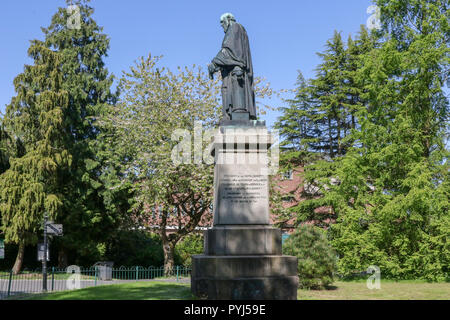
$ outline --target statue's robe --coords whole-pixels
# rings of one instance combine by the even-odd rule
[[[255,96],[253,86],[253,69],[250,50],[248,37],[246,31],[243,26],[235,22],[228,27],[223,41],[221,50],[212,61],[216,65],[220,68],[223,81],[222,88],[222,98],[224,115],[225,119],[230,119],[231,112],[238,110],[243,111],[248,111],[250,115],[250,119],[256,120]],[[232,74],[236,66],[242,68],[243,72],[243,77],[239,79],[237,76]]]

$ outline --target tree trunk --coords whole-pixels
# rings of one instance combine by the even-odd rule
[[[164,261],[164,272],[166,276],[169,276],[173,274],[174,264],[174,251],[175,247],[171,242],[167,240],[163,240]]]
[[[67,258],[67,254],[63,246],[59,249],[58,256],[58,267],[61,268],[66,268],[68,265]]]
[[[21,271],[24,258],[25,245],[24,243],[20,243],[19,246],[18,253],[12,270],[14,275],[17,275]]]
[[[331,125],[331,120],[332,119],[328,118],[328,128],[329,142],[329,146],[330,158],[332,158],[334,157],[333,146],[332,132]]]

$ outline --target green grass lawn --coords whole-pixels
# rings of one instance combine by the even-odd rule
[[[146,281],[147,282],[136,282],[113,285],[106,285],[70,291],[57,292],[45,294],[36,294],[17,297],[12,297],[9,299],[28,300],[185,300],[194,299],[190,291],[190,284],[180,283],[174,283]]]
[[[391,281],[381,281],[380,289],[368,289],[366,285],[366,281],[355,281],[345,282],[339,281],[334,283],[332,287],[328,290],[298,290],[298,299],[301,300],[450,300],[450,283],[429,283],[422,281],[401,281],[397,282]]]
[[[354,281],[350,282],[336,282],[330,290],[298,290],[298,300],[305,300],[410,300],[414,299],[421,300],[446,300],[450,299],[450,283],[429,283],[417,281],[402,281],[398,282],[382,281],[380,289],[369,290],[364,281]],[[13,297],[10,299],[57,300],[183,300],[196,299],[191,295],[190,288],[190,284],[184,283],[148,282],[138,282],[115,285],[107,285],[77,290],[43,294],[28,295],[20,297]]]

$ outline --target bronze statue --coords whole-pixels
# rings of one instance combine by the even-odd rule
[[[223,120],[233,120],[233,114],[240,113],[249,113],[249,120],[256,120],[256,115],[255,98],[253,86],[253,70],[249,42],[247,33],[243,26],[236,22],[234,16],[230,13],[225,13],[220,17],[220,22],[224,30],[225,34],[221,49],[216,56],[208,66],[209,74],[212,79],[215,72],[220,71],[222,76],[222,88]]]

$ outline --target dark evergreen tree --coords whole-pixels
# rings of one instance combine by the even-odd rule
[[[312,101],[307,82],[300,71],[298,71],[297,86],[295,90],[295,98],[286,100],[288,106],[280,108],[283,114],[277,120],[274,126],[279,132],[281,140],[280,147],[281,154],[280,161],[282,165],[285,169],[291,169],[296,166],[308,163],[315,146],[319,138],[320,133],[315,125],[313,121],[317,115]]]
[[[318,289],[328,287],[333,283],[336,270],[336,255],[327,238],[324,230],[310,225],[304,225],[297,228],[293,234],[287,239],[283,245],[283,254],[296,256],[298,260],[298,268],[299,288]]]
[[[61,55],[45,47],[41,41],[33,40],[28,52],[30,57],[34,60],[34,65],[26,65],[24,72],[15,78],[14,83],[17,94],[6,108],[5,125],[19,138],[24,142],[25,153],[22,157],[10,158],[10,168],[0,176],[0,183],[2,187],[0,195],[0,210],[2,218],[2,229],[7,243],[14,243],[20,245],[13,271],[18,274],[22,266],[25,246],[29,244],[35,244],[38,239],[38,233],[42,225],[44,212],[48,212],[50,218],[55,218],[62,212],[64,197],[62,193],[61,175],[68,170],[72,158],[65,146],[70,133],[66,130],[64,117],[68,108],[69,101],[67,92],[63,87],[63,78],[61,70]]]
[[[319,225],[327,227],[332,219],[336,218],[332,202],[328,197],[323,197],[324,192],[330,189],[330,185],[339,183],[339,178],[334,174],[337,162],[347,151],[353,142],[352,131],[358,127],[356,114],[360,110],[367,108],[367,102],[362,98],[363,88],[362,82],[358,75],[358,71],[362,64],[361,56],[376,47],[377,37],[371,34],[362,26],[356,41],[349,37],[346,47],[339,33],[335,32],[334,37],[327,42],[327,51],[319,54],[324,61],[318,66],[316,77],[307,83],[300,77],[295,99],[287,100],[289,106],[283,109],[283,115],[276,124],[284,140],[282,144],[281,162],[283,170],[287,170],[297,165],[305,165],[304,173],[305,183],[300,186],[303,196],[307,200],[289,209],[290,213],[282,213],[281,216],[297,216],[297,222],[314,221]],[[297,189],[292,192],[297,193]]]
[[[9,158],[11,154],[11,139],[9,135],[3,125],[1,119],[0,120],[0,174],[1,174],[6,171],[9,167]]]
[[[342,140],[344,132],[346,111],[344,107],[347,97],[343,89],[345,78],[344,72],[347,58],[344,43],[339,32],[335,31],[334,37],[327,41],[326,49],[325,53],[317,53],[324,60],[317,68],[316,77],[311,80],[311,88],[312,96],[317,102],[316,108],[317,114],[314,120],[320,132],[319,143],[317,147],[317,151],[324,152],[330,159],[343,154]]]
[[[352,130],[357,129],[356,113],[360,110],[367,109],[368,105],[367,100],[363,99],[364,85],[367,80],[363,78],[358,78],[358,71],[362,66],[362,55],[369,52],[378,46],[378,36],[374,33],[369,33],[367,29],[364,25],[361,25],[359,33],[355,40],[353,40],[350,35],[347,42],[346,56],[346,65],[343,71],[345,80],[342,86],[342,90],[346,95],[347,99],[344,101],[343,106],[346,111],[347,118],[344,122],[344,137],[348,137]],[[343,149],[346,150],[352,145],[352,141],[344,138],[345,141]]]
[[[68,265],[68,254],[77,259],[71,263],[88,264],[102,257],[105,252],[107,242],[119,228],[127,217],[127,212],[129,208],[127,187],[111,189],[109,181],[119,174],[107,160],[103,151],[107,147],[97,140],[101,132],[99,127],[95,125],[95,120],[102,116],[108,106],[115,103],[117,94],[110,90],[114,80],[106,68],[103,61],[109,47],[109,40],[102,30],[92,18],[93,10],[88,4],[89,0],[67,1],[67,5],[76,5],[79,12],[79,21],[71,21],[73,12],[68,12],[67,8],[59,8],[48,28],[42,28],[46,38],[40,45],[58,54],[59,70],[61,76],[60,89],[67,93],[67,104],[62,108],[61,127],[62,133],[58,140],[71,158],[69,165],[53,176],[58,187],[58,214],[55,221],[64,225],[64,236],[54,239],[53,248],[59,248],[59,266]],[[17,93],[6,113],[11,125],[10,135],[27,150],[36,145],[37,133],[41,128],[42,124],[36,121],[23,125],[15,112],[19,107],[26,110],[25,114],[31,119],[40,119],[40,110],[33,107],[32,102],[41,98],[41,89],[34,83],[39,81],[39,75],[25,73],[27,77],[19,76],[16,81]],[[31,236],[35,229],[30,229],[31,244],[37,235]],[[35,59],[39,59],[38,52]]]
[[[449,46],[448,1],[402,0],[396,2],[381,0],[375,2],[380,7],[385,41],[379,49],[373,50],[364,55],[358,77],[363,85],[363,99],[367,101],[368,108],[358,111],[357,118],[360,128],[352,134],[355,143],[336,168],[335,175],[340,177],[341,185],[332,187],[326,195],[330,200],[339,217],[332,229],[333,244],[340,255],[339,268],[341,273],[350,273],[352,269],[363,270],[372,264],[378,265],[386,278],[407,279],[447,280],[449,275],[450,253],[448,245],[450,238],[448,152],[445,147],[443,138],[448,127],[449,103],[442,89],[449,64]]]
[[[109,46],[109,40],[92,17],[94,10],[89,5],[89,0],[80,0],[76,1],[67,1],[67,5],[76,5],[79,10],[79,29],[69,19],[73,13],[68,12],[67,8],[59,8],[48,28],[43,28],[46,46],[60,52],[62,56],[63,87],[70,94],[65,126],[70,132],[70,138],[67,142],[67,148],[73,156],[72,165],[63,178],[64,182],[64,213],[58,220],[65,225],[65,236],[57,241],[60,252],[59,259],[60,266],[67,266],[67,254],[72,251],[77,257],[84,256],[87,260],[74,262],[81,263],[88,263],[100,258],[105,251],[107,238],[119,227],[126,212],[127,203],[120,194],[123,190],[110,190],[105,184],[105,159],[100,151],[101,143],[96,140],[101,131],[95,124],[95,120],[105,112],[107,106],[115,103],[118,94],[111,91],[113,77],[106,68],[104,62]]]

